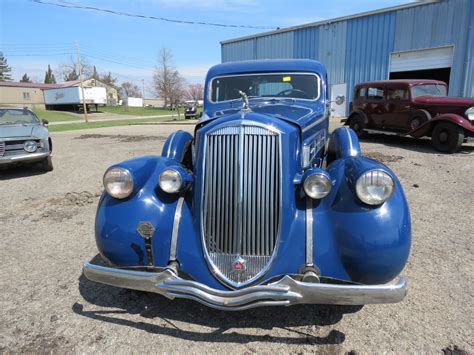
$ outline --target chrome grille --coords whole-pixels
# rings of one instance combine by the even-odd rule
[[[4,155],[5,151],[5,142],[0,142],[0,157],[2,157]]]
[[[264,128],[255,126],[233,126],[218,129],[206,135],[203,187],[203,234],[208,260],[216,273],[226,282],[234,286],[249,283],[262,274],[269,265],[276,245],[279,231],[280,215],[280,135]],[[232,265],[239,259],[245,264],[245,270],[235,270]]]

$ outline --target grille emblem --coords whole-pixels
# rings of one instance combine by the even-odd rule
[[[155,230],[153,226],[150,222],[144,221],[141,222],[140,221],[137,227],[137,232],[145,239],[150,239],[152,236]]]
[[[239,256],[232,262],[231,269],[231,274],[236,275],[242,275],[246,270],[246,260]]]

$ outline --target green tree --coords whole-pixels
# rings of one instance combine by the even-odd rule
[[[49,84],[55,84],[56,82],[55,76],[54,75],[49,64],[48,63],[48,68],[45,74],[44,83]]]
[[[93,69],[92,78],[96,80],[100,80],[99,75],[96,69],[96,67],[94,64]]]
[[[10,72],[11,72],[11,68],[8,64],[7,61],[8,60],[4,57],[3,52],[0,51],[0,81],[11,81],[12,79]]]
[[[72,81],[80,79],[78,73],[77,73],[75,68],[74,67],[69,73],[64,76],[64,80],[67,81]]]
[[[22,77],[20,81],[20,82],[31,83],[31,81],[28,75],[25,73]]]
[[[118,89],[116,84],[117,78],[113,77],[111,73],[109,72],[106,74],[102,74],[104,75],[100,76],[98,80],[99,80],[105,84],[107,84],[107,85],[115,88]]]

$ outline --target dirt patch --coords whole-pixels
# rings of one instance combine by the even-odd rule
[[[370,152],[365,154],[366,157],[371,158],[378,161],[385,163],[397,162],[402,160],[405,158],[401,156],[392,155],[388,155],[378,152]]]
[[[84,134],[74,138],[75,139],[101,139],[105,138],[117,140],[123,143],[131,142],[154,141],[165,141],[168,137],[160,136],[135,135],[115,135],[95,134]]]
[[[96,202],[98,197],[102,194],[99,192],[93,193],[88,191],[84,191],[80,192],[72,192],[66,193],[66,195],[62,197],[58,197],[52,198],[47,201],[47,204],[51,206],[74,207],[80,207]]]

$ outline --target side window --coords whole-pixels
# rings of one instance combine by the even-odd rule
[[[28,92],[23,92],[23,99],[26,100],[30,100],[30,93]]]
[[[388,88],[387,91],[387,99],[390,100],[396,101],[401,100],[407,100],[408,98],[408,92],[407,88]]]
[[[382,100],[384,97],[384,88],[382,87],[369,87],[368,90],[368,98],[371,99]]]
[[[362,87],[358,89],[356,93],[356,98],[364,98],[366,95],[366,90],[368,90],[364,87]]]

